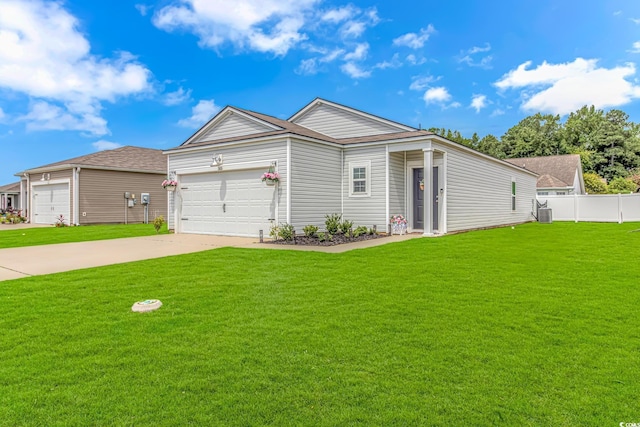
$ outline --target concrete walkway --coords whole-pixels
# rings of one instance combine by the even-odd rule
[[[168,234],[162,235],[84,242],[0,249],[0,281],[88,268],[197,252],[222,247],[252,248],[261,249],[316,251],[332,253],[340,253],[355,249],[364,248],[420,237],[420,234],[413,234],[383,238],[348,244],[327,247],[261,244],[254,238],[231,237],[187,234]]]

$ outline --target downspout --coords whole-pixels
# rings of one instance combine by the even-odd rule
[[[390,194],[389,187],[390,179],[389,172],[390,174],[389,163],[389,148],[388,143],[385,147],[386,156],[385,161],[385,193],[386,197],[385,206],[385,211],[386,215],[384,225],[385,223],[385,231],[388,232],[389,230],[390,206],[390,199],[389,201]]]
[[[287,185],[286,190],[286,197],[287,201],[286,208],[286,220],[287,224],[291,224],[291,184],[292,180],[291,173],[291,140],[288,136],[287,140],[286,153],[286,158],[287,162],[286,169],[287,177],[286,181]]]
[[[29,174],[25,174],[25,175],[27,179],[27,197],[25,197],[26,201],[25,206],[27,209],[28,219],[29,223],[32,223],[32,220],[31,215],[32,217],[31,208],[31,203],[32,191],[30,183],[30,176]]]
[[[345,149],[341,148],[341,214],[344,215],[344,179],[345,175],[344,164],[344,150]]]
[[[79,227],[80,223],[79,220],[80,216],[79,209],[80,209],[79,196],[80,172],[81,168],[77,166],[74,170],[74,186],[73,190],[74,204],[74,224]]]

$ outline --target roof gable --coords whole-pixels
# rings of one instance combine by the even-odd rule
[[[415,129],[362,111],[317,98],[291,117],[288,121],[311,129],[337,139],[346,138],[353,138],[399,132],[414,131]]]
[[[270,121],[266,121],[237,108],[227,106],[214,117],[184,143],[183,145],[194,143],[213,141],[274,131],[282,130],[282,127],[275,124]]]
[[[577,172],[581,174],[581,162],[579,154],[571,154],[569,155],[545,156],[540,157],[522,158],[505,159],[506,161],[515,165],[532,171],[540,175],[538,182],[538,187],[547,188],[551,188],[549,184],[553,183],[552,187],[573,187]]]

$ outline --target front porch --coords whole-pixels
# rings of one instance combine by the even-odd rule
[[[407,233],[420,233],[424,236],[435,236],[447,233],[447,153],[433,148],[423,142],[416,147],[388,146],[387,197],[388,217],[401,214],[407,219]]]

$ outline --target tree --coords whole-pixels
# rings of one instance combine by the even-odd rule
[[[568,153],[562,142],[560,131],[561,127],[559,114],[555,116],[550,114],[544,115],[537,113],[534,115],[527,117],[511,128],[502,136],[502,143],[505,144],[505,151],[508,157],[531,157],[564,154]]]
[[[489,134],[481,139],[478,144],[477,149],[482,152],[486,154],[490,155],[494,157],[503,159],[507,157],[504,148],[504,144],[497,139],[494,135]]]
[[[637,188],[636,184],[633,181],[620,177],[613,179],[610,183],[608,187],[608,192],[613,194],[622,193],[626,193],[635,192]]]
[[[589,194],[602,194],[607,193],[607,185],[600,176],[592,172],[588,172],[583,174],[583,178],[585,186],[585,191]]]

